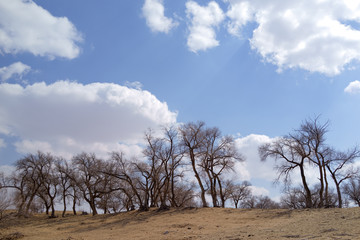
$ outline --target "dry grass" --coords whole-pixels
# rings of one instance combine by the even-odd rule
[[[63,218],[50,219],[43,215],[36,215],[30,218],[19,219],[14,217],[9,217],[0,221],[0,240],[11,239],[32,239],[36,240],[49,239],[67,240],[114,239],[233,239],[312,239],[360,239],[360,208],[337,209],[291,210],[246,210],[211,208],[195,209],[172,209],[168,211],[159,212],[154,209],[148,212],[140,212],[136,211],[114,215],[82,216],[70,216]]]

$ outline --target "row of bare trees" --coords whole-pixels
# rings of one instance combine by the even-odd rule
[[[222,135],[219,129],[208,127],[202,122],[184,124],[178,128],[172,127],[164,128],[162,134],[156,134],[149,130],[145,135],[146,144],[143,151],[143,159],[127,159],[122,152],[114,152],[105,160],[98,157],[92,153],[81,153],[76,155],[69,161],[51,154],[39,151],[35,154],[29,154],[16,162],[16,171],[11,175],[2,179],[1,188],[12,188],[16,195],[18,215],[28,215],[36,203],[40,201],[51,218],[55,216],[55,204],[60,201],[63,206],[63,217],[68,205],[72,204],[74,214],[76,214],[76,207],[81,201],[87,203],[95,216],[101,208],[105,213],[136,209],[147,210],[151,207],[158,207],[163,210],[172,207],[195,206],[198,196],[203,207],[209,206],[206,196],[210,196],[212,207],[225,207],[225,202],[231,198],[236,207],[250,195],[249,183],[236,183],[230,179],[225,177],[225,173],[232,171],[236,161],[241,161],[245,160],[237,151],[232,137]],[[195,175],[194,179],[185,176]]]
[[[318,118],[304,121],[298,130],[259,147],[259,153],[263,161],[271,157],[276,160],[276,168],[278,172],[278,181],[283,180],[285,193],[279,204],[273,201],[267,196],[252,196],[250,183],[238,181],[229,177],[234,169],[235,163],[246,159],[239,153],[231,136],[223,136],[217,127],[208,127],[202,122],[192,122],[175,127],[165,127],[161,133],[155,133],[149,130],[145,135],[145,143],[142,158],[127,159],[122,152],[112,152],[107,159],[101,159],[93,153],[84,152],[76,155],[70,160],[39,151],[35,154],[28,154],[16,162],[16,171],[10,175],[1,177],[0,190],[12,189],[19,215],[27,215],[40,204],[51,217],[55,217],[55,205],[59,203],[63,205],[63,217],[70,204],[75,215],[77,205],[87,203],[94,216],[100,208],[105,213],[137,209],[146,211],[151,207],[166,209],[170,207],[201,206],[225,207],[232,203],[235,208],[276,208],[281,207],[292,208],[343,207],[343,194],[360,206],[360,183],[358,169],[353,168],[353,163],[360,153],[357,147],[344,152],[337,151],[326,144],[326,134],[328,130],[328,123],[320,124]],[[293,187],[291,182],[295,177],[300,179],[300,187]],[[335,185],[335,191],[330,187]]]
[[[259,153],[263,161],[269,158],[274,158],[276,161],[276,168],[278,172],[278,180],[283,180],[286,194],[283,199],[288,202],[288,206],[294,208],[339,207],[343,207],[343,200],[342,193],[345,192],[351,199],[355,201],[348,190],[354,188],[355,179],[359,178],[359,169],[353,167],[354,160],[360,156],[360,151],[358,147],[355,147],[346,151],[337,151],[326,143],[326,134],[328,131],[328,122],[323,124],[319,122],[319,118],[305,120],[300,127],[291,133],[270,143],[265,144],[259,147]],[[294,178],[297,173],[301,180],[301,188],[293,188],[291,182]],[[318,184],[312,189],[309,183],[318,177]],[[330,182],[331,180],[336,190],[336,194],[331,193]],[[357,187],[359,191],[359,185]]]

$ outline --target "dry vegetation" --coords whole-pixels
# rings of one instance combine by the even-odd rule
[[[216,208],[184,208],[182,209],[172,209],[168,211],[160,211],[153,209],[147,212],[135,211],[113,215],[83,216],[68,216],[64,218],[60,217],[52,219],[43,214],[35,215],[29,218],[18,218],[9,216],[0,221],[0,239],[34,239],[38,240],[45,239],[60,239],[65,240],[86,239],[234,239],[356,239],[360,239],[360,208],[336,209],[285,210],[236,209]]]

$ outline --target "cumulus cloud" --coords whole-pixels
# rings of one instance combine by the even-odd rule
[[[274,169],[274,162],[271,161],[261,162],[258,152],[258,147],[263,144],[271,142],[272,140],[270,137],[263,135],[252,134],[247,136],[238,138],[235,141],[236,146],[240,153],[242,153],[245,157],[247,161],[236,163],[235,167],[235,171],[238,176],[243,180],[251,181],[251,179],[262,179],[268,181],[273,181],[276,176],[276,172]]]
[[[14,166],[4,165],[0,165],[0,174],[4,174],[5,177],[8,177],[12,175],[12,174],[16,169],[16,167]]]
[[[275,168],[281,161],[280,159],[276,161],[270,158],[263,162],[260,159],[258,152],[258,147],[263,144],[270,143],[278,138],[271,138],[265,135],[250,134],[250,135],[243,137],[237,138],[235,142],[237,149],[246,157],[246,161],[235,165],[235,173],[239,176],[241,180],[246,180],[250,182],[255,179],[259,181],[268,182],[272,182],[277,179],[278,173]],[[314,185],[318,183],[319,176],[318,169],[311,166],[305,165],[305,171],[307,179],[309,185]],[[301,177],[298,167],[292,172],[290,180],[293,186],[300,186],[302,183]],[[255,187],[256,191],[259,191],[259,195],[267,195],[266,191],[261,192],[261,188]]]
[[[6,144],[3,138],[2,140],[0,137],[0,148],[2,148],[6,147]]]
[[[241,36],[241,28],[249,22],[253,20],[253,11],[249,2],[245,1],[228,1],[231,3],[227,12],[226,11],[226,16],[232,20],[228,22],[228,32],[233,35],[240,36]]]
[[[350,83],[349,84],[344,90],[344,92],[352,94],[359,94],[360,92],[360,81],[356,80]]]
[[[340,73],[345,69],[346,65],[355,60],[360,60],[360,31],[349,24],[351,22],[360,23],[360,4],[354,1],[333,1],[329,0],[319,1],[305,0],[307,1],[283,1],[279,0],[275,1],[257,0],[250,1],[246,0],[223,0],[229,3],[229,7],[227,14],[230,20],[228,26],[228,30],[231,34],[240,35],[242,27],[251,22],[255,22],[258,26],[256,27],[250,40],[251,47],[259,53],[266,61],[278,66],[279,71],[289,68],[299,68],[313,72],[317,72],[329,75],[335,75]]]
[[[251,189],[251,193],[256,196],[268,196],[270,193],[268,189],[261,187],[253,186],[248,187]]]
[[[24,52],[29,52],[37,56],[46,56],[50,58],[60,57],[72,59],[78,56],[80,52],[80,48],[77,44],[82,40],[81,34],[77,30],[75,26],[65,17],[55,17],[31,0],[24,1],[22,0],[0,0],[0,52],[14,54]]]
[[[141,90],[143,86],[142,83],[141,83],[137,81],[132,82],[128,81],[126,81],[125,84],[126,87],[130,88],[134,88],[138,90]]]
[[[23,75],[30,71],[31,67],[21,62],[17,62],[12,64],[11,65],[0,68],[0,77],[2,81],[5,81],[13,77],[13,76],[17,76],[21,79]]]
[[[173,27],[177,26],[177,22],[176,22],[172,19],[165,16],[164,13],[164,7],[163,0],[145,0],[142,10],[144,16],[147,24],[153,32],[161,32],[168,33]]]
[[[186,11],[188,19],[190,19],[191,23],[189,27],[189,35],[187,41],[187,45],[192,52],[204,51],[210,48],[218,46],[219,42],[216,38],[216,34],[214,28],[218,26],[224,20],[225,16],[222,10],[219,6],[215,1],[211,1],[207,6],[201,6],[197,3],[193,1],[188,1],[186,4]]]
[[[79,83],[67,81],[59,81],[52,84],[38,83],[24,87],[16,84],[0,83],[0,102],[5,103],[0,105],[2,116],[0,120],[0,133],[19,137],[19,141],[15,145],[19,153],[33,152],[39,149],[65,155],[85,151],[110,152],[116,150],[133,151],[139,151],[137,144],[142,142],[144,132],[149,128],[156,128],[160,125],[169,124],[176,122],[177,113],[170,111],[166,103],[160,101],[148,91],[140,90],[110,83],[95,83],[84,85]]]

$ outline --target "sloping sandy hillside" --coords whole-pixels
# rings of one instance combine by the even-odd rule
[[[44,215],[38,215],[25,219],[18,219],[14,217],[9,217],[0,221],[0,239],[61,239],[65,240],[116,239],[231,239],[351,239],[360,239],[360,208],[337,209],[291,210],[253,210],[212,208],[194,209],[176,209],[160,212],[154,209],[148,212],[132,212],[113,215],[85,216],[68,216],[64,218],[49,219]]]

